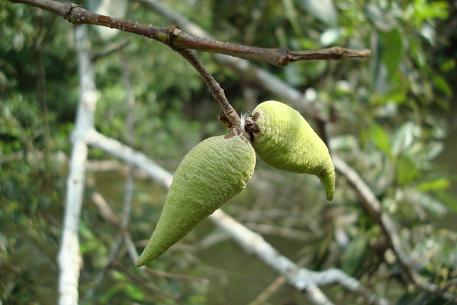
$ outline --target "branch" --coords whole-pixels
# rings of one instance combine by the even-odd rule
[[[266,304],[268,299],[287,282],[284,276],[279,276],[268,286],[258,295],[255,297],[256,298],[247,304],[250,305],[261,305]]]
[[[173,176],[167,171],[149,159],[143,154],[113,139],[107,137],[92,129],[87,135],[86,139],[87,143],[103,150],[118,158],[127,162],[145,171],[149,177],[153,177],[156,182],[165,187],[168,188],[171,184]]]
[[[314,272],[304,268],[299,267],[289,259],[282,255],[259,235],[251,231],[226,214],[222,210],[218,210],[209,216],[210,220],[230,236],[249,253],[253,253],[265,263],[286,277],[287,281],[297,289],[305,292],[313,303],[321,305],[324,304],[332,304],[323,293],[318,286],[338,283],[347,289],[365,297],[371,302],[378,305],[387,305],[388,303],[385,299],[377,297],[361,285],[360,282],[341,271],[336,269],[320,272]],[[106,152],[140,168],[147,172],[151,178],[167,188],[171,186],[172,175],[147,158],[146,156],[115,140],[107,137],[93,130],[87,135],[87,142],[92,145],[106,151]]]
[[[130,76],[130,71],[127,58],[122,58],[123,66],[123,80],[125,93],[126,105],[126,115],[127,139],[127,144],[132,145],[134,137],[134,112],[135,100],[134,91],[131,83]],[[125,188],[124,195],[123,210],[121,219],[120,224],[121,232],[124,236],[128,231],[134,187],[133,174],[133,168],[129,163],[129,167],[125,183]]]
[[[82,203],[82,198],[84,190],[85,170],[88,149],[84,139],[86,132],[93,128],[93,117],[97,100],[94,79],[94,72],[91,65],[89,52],[90,46],[87,36],[87,28],[84,26],[75,28],[75,43],[77,50],[79,67],[80,83],[80,99],[74,132],[72,137],[73,145],[70,163],[70,169],[67,181],[67,187],[65,205],[65,210],[62,239],[58,256],[59,272],[59,305],[78,305],[78,285],[79,273],[82,262],[79,246],[78,233],[79,220]]]
[[[307,60],[337,60],[345,58],[365,58],[371,56],[371,51],[367,49],[359,50],[353,50],[340,47],[334,47],[316,50],[298,51],[291,51],[285,48],[265,48],[249,46],[214,40],[200,37],[181,31],[176,38],[176,43],[182,48],[198,50],[207,52],[223,54],[250,60],[258,61],[277,66],[283,66],[296,61]]]
[[[174,43],[179,47],[185,49],[192,49],[215,53],[219,53],[242,58],[259,61],[278,66],[282,66],[292,62],[303,60],[324,60],[350,58],[365,58],[371,55],[371,51],[367,49],[359,50],[353,50],[340,47],[336,47],[318,50],[300,51],[289,51],[288,49],[268,48],[261,48],[219,41],[200,37],[181,31],[176,37]],[[55,13],[76,24],[90,24],[104,26],[121,30],[148,37],[169,45],[168,29],[160,28],[127,20],[97,14],[77,5],[50,0],[9,0],[12,2],[22,3],[41,8]]]

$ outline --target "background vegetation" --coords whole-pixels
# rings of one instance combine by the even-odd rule
[[[316,6],[305,0],[257,1],[168,0],[162,2],[201,26],[217,39],[258,46],[306,49],[337,45],[355,48],[372,48],[371,59],[296,63],[282,68],[260,65],[299,90],[335,119],[328,131],[332,138],[330,147],[361,173],[387,211],[401,228],[399,232],[421,265],[420,272],[432,282],[457,286],[457,183],[456,105],[457,9],[455,2],[416,0],[412,1],[326,0]],[[72,25],[61,18],[37,9],[1,1],[0,9],[0,304],[52,304],[56,303],[57,253],[61,231],[68,157],[79,87]],[[102,196],[116,215],[121,213],[125,180],[125,168],[100,151],[92,149],[80,229],[81,244],[84,261],[80,282],[81,304],[248,304],[278,276],[255,258],[248,255],[209,222],[205,222],[154,264],[154,272],[141,273],[135,267],[123,246],[109,267],[105,268],[119,231],[100,211],[97,195]],[[245,191],[223,207],[229,214],[264,237],[282,252],[310,269],[341,268],[396,304],[443,304],[443,300],[414,288],[405,278],[379,227],[362,209],[357,198],[344,179],[338,178],[335,200],[328,204],[316,178],[275,171],[259,161],[255,176]],[[201,79],[188,64],[167,48],[153,41],[125,33],[108,36],[91,26],[91,39],[95,55],[113,43],[128,43],[124,49],[94,62],[99,99],[95,123],[99,131],[132,145],[172,172],[186,152],[203,138],[226,132],[216,118],[219,110]],[[130,230],[137,249],[142,249],[160,214],[166,191],[137,173],[135,180]],[[238,111],[248,113],[261,101],[276,98],[256,84],[215,62],[211,54],[201,54],[204,63],[224,88],[229,99]],[[128,1],[126,18],[162,26],[170,23],[137,1]],[[127,134],[124,71],[127,64],[135,96],[133,140]],[[308,304],[305,297],[288,286],[283,286],[267,301],[272,304]],[[365,303],[335,286],[326,290],[336,304]],[[111,160],[109,170],[103,169],[106,160]]]

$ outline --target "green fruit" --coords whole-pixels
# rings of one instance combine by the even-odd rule
[[[147,245],[137,262],[137,266],[144,265],[160,255],[186,235],[190,231],[202,220],[211,214],[223,204],[241,191],[253,174],[256,158],[255,152],[248,140],[241,136],[236,135],[227,137],[221,136],[211,137],[201,142],[186,155],[176,170],[167,198],[157,225]]]
[[[313,174],[319,177],[326,190],[327,197],[328,201],[333,199],[335,184],[335,173],[334,166],[327,148],[325,144],[314,131],[300,113],[287,105],[276,101],[267,101],[260,104],[255,108],[251,117],[253,127],[250,131],[246,128],[251,135],[251,140],[255,150],[261,159],[276,168],[292,172]]]

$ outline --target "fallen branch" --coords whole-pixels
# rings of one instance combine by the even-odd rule
[[[226,214],[222,210],[218,210],[208,217],[216,225],[229,235],[248,252],[254,254],[271,267],[286,277],[287,281],[297,289],[305,292],[312,302],[316,304],[332,304],[323,293],[318,286],[337,283],[349,290],[363,296],[370,302],[379,305],[386,305],[389,303],[384,299],[379,297],[365,288],[354,278],[337,269],[333,269],[321,272],[314,272],[304,268],[300,268],[289,259],[281,254],[268,243],[259,235],[251,231]],[[88,135],[86,139],[89,144],[102,149],[108,153],[140,168],[147,172],[151,178],[167,188],[171,185],[172,175],[147,158],[145,155],[117,141],[92,130]]]

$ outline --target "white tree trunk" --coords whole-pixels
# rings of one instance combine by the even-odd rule
[[[58,256],[59,271],[59,305],[78,305],[78,285],[79,273],[82,263],[80,252],[78,234],[78,230],[80,214],[84,191],[85,169],[88,148],[85,142],[85,138],[87,131],[93,129],[93,117],[97,98],[94,77],[94,72],[90,60],[90,44],[87,33],[87,25],[75,27],[75,45],[77,50],[80,80],[80,99],[74,131],[72,135],[72,140],[73,144],[68,177],[66,187],[65,211],[61,244]]]

